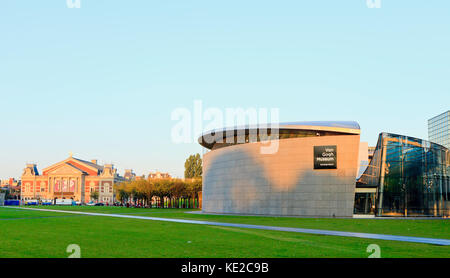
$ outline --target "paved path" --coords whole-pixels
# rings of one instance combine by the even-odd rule
[[[450,246],[450,239],[441,239],[417,237],[389,235],[379,234],[361,233],[337,231],[313,229],[309,229],[286,227],[267,226],[261,225],[256,225],[233,223],[213,222],[207,221],[166,218],[142,216],[117,214],[95,213],[90,212],[70,211],[45,209],[14,207],[5,207],[7,208],[42,211],[48,211],[65,213],[85,215],[108,217],[126,218],[148,220],[171,222],[178,223],[193,224],[219,226],[243,228],[265,230],[290,232],[312,234],[335,236],[351,237],[372,239],[381,240],[400,241],[404,242],[421,243]]]

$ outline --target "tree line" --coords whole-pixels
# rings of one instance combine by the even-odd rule
[[[201,178],[183,179],[143,179],[127,181],[115,185],[116,199],[123,205],[127,204],[145,207],[154,207],[154,206],[162,208],[166,207],[173,208],[187,208],[198,207],[199,201],[198,193],[202,190],[202,179]]]

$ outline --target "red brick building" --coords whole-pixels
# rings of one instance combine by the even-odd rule
[[[113,188],[114,184],[123,180],[117,173],[117,169],[114,168],[112,164],[98,165],[97,160],[85,161],[71,156],[65,160],[57,163],[42,170],[42,174],[39,174],[36,164],[27,164],[22,176],[21,200],[29,200],[36,199],[41,200],[70,199],[84,203],[90,202],[90,194],[96,190],[99,194],[98,202],[114,202],[114,192]]]

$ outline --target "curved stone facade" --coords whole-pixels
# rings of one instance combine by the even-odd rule
[[[358,155],[360,139],[359,133],[346,135],[306,137],[278,140],[279,146],[278,151],[273,154],[261,154],[261,147],[266,146],[266,142],[259,142],[239,144],[213,150],[203,155],[203,211],[207,213],[220,213],[270,215],[303,216],[336,217],[351,217],[353,213],[355,181],[358,170]],[[337,169],[314,169],[314,146],[336,146],[337,158]]]

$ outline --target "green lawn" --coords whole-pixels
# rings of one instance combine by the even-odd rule
[[[66,249],[69,244],[78,244],[81,248],[81,257],[223,257],[228,258],[251,257],[367,257],[366,249],[369,244],[378,244],[381,249],[381,257],[450,257],[450,247],[390,241],[315,235],[282,232],[211,226],[95,216],[86,216],[52,212],[47,212],[0,208],[0,257],[67,257]],[[415,235],[449,239],[449,222],[445,220],[374,220],[352,219],[320,219],[197,215],[183,213],[188,210],[164,209],[138,209],[111,207],[45,207],[57,209],[91,211],[109,213],[126,213],[162,217],[201,219],[215,221],[312,228],[371,232],[388,234]]]
[[[354,219],[312,218],[247,216],[191,214],[186,212],[196,210],[188,209],[152,209],[134,208],[112,207],[96,207],[84,206],[80,207],[72,206],[65,207],[61,206],[56,207],[40,206],[35,207],[40,208],[62,210],[71,210],[102,213],[128,214],[133,215],[183,219],[213,221],[218,222],[239,223],[274,226],[304,228],[371,233],[410,236],[450,239],[450,220],[436,219],[417,220],[411,219]]]

